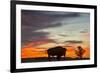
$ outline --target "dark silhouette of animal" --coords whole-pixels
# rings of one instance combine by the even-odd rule
[[[56,58],[57,60],[61,60],[61,57],[64,56],[65,58],[66,52],[66,48],[60,47],[62,46],[56,46],[58,47],[49,48],[47,51],[49,62],[52,58],[52,57],[56,56]]]

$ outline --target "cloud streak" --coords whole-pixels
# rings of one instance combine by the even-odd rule
[[[65,43],[77,44],[79,44],[83,43],[83,41],[73,40],[67,40],[69,41],[65,41]]]

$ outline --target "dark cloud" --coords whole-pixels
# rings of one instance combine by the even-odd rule
[[[40,14],[40,15],[36,13],[36,15],[33,11],[33,15],[31,14],[24,14],[22,11],[22,17],[21,15],[22,19],[21,23],[22,21],[22,26],[26,26],[25,25],[29,27],[30,25],[31,27],[34,26],[33,30],[34,29],[35,30],[49,27],[54,27],[59,26],[59,21],[57,25],[57,23],[54,24],[53,22],[58,20],[59,18],[56,17],[56,18],[53,17],[48,15]],[[61,25],[61,24],[60,23],[60,25]]]
[[[71,35],[59,34],[57,35],[64,37],[69,37]]]
[[[73,40],[69,40],[64,42],[67,43],[78,44],[83,43],[83,41]]]
[[[32,46],[36,46],[42,44],[41,42],[52,43],[53,43],[57,42],[52,39],[48,38],[48,34],[50,33],[46,32],[33,32],[29,33],[31,32],[27,33],[23,33],[22,31],[22,35],[21,39],[23,41],[21,41],[22,43],[22,47],[30,43],[34,43],[30,45]],[[27,32],[27,31],[26,30],[26,32]]]
[[[35,41],[41,41],[47,39],[47,35],[50,33],[46,32],[30,32],[26,31],[26,33],[24,32],[22,32],[22,39],[21,37],[22,41],[22,42]]]
[[[60,21],[65,18],[74,17],[79,16],[79,13],[67,12],[63,12],[49,11],[39,11],[25,10],[20,11],[23,13],[21,14],[22,20],[22,25],[26,25],[30,26],[39,27],[37,26],[42,27],[42,25],[45,29],[45,27],[49,27],[52,26],[53,27],[54,26],[55,28],[55,24],[52,25],[51,26],[52,22],[59,21],[60,19]],[[59,26],[59,25],[60,24],[56,25]]]
[[[83,29],[85,30],[81,30],[80,33],[88,33],[89,29]]]
[[[87,31],[80,31],[80,33],[87,33]]]
[[[28,47],[34,47],[44,44],[50,43],[54,43],[55,41],[51,39],[47,39],[49,38],[45,39],[47,38],[36,41],[28,41],[23,43],[21,47],[23,48]]]
[[[54,16],[61,17],[66,17],[64,16],[71,17],[75,17],[80,15],[80,13],[78,12],[66,12],[58,11],[60,12],[56,11],[45,11],[33,10],[22,10],[23,13],[29,15],[44,15],[51,16],[56,17]]]

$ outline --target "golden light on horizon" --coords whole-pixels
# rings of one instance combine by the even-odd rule
[[[38,48],[28,47],[30,48],[26,47],[28,48],[22,48],[21,53],[21,58],[33,58],[44,57],[48,57],[47,50],[49,48]],[[75,53],[75,47],[66,47],[67,51],[66,52],[66,57],[76,58],[77,56]],[[90,58],[90,50],[88,46],[87,49],[84,45],[83,50],[84,48],[85,52],[83,56],[85,58]]]

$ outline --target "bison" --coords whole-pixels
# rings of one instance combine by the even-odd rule
[[[66,48],[60,47],[62,46],[56,46],[58,47],[49,48],[47,51],[49,62],[52,58],[52,57],[56,56],[57,61],[58,60],[61,60],[61,56],[64,56],[65,58],[66,52]]]

